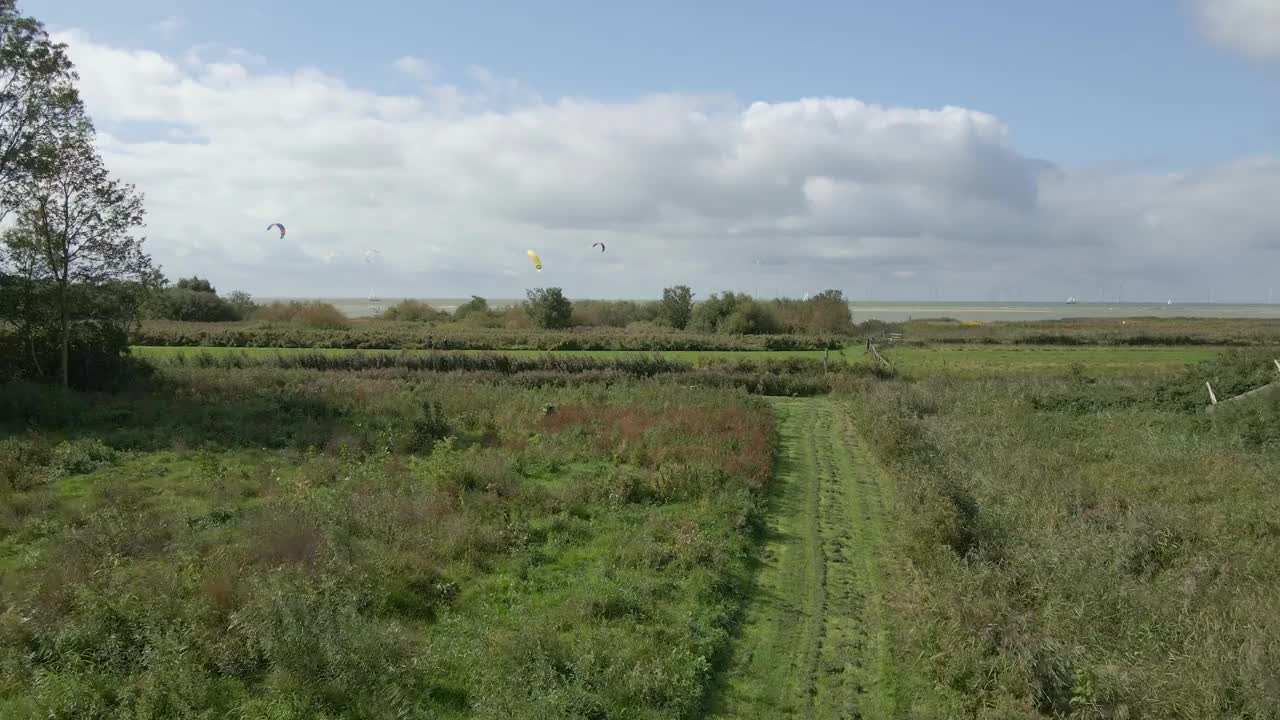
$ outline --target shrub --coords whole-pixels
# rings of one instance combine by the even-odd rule
[[[350,320],[330,303],[296,301],[282,302],[277,301],[265,306],[260,306],[254,316],[264,321],[291,323],[314,329],[345,329],[350,327]]]
[[[88,473],[100,466],[114,460],[116,452],[98,439],[80,439],[61,443],[54,447],[49,461],[50,475],[55,478]]]
[[[451,316],[445,311],[433,309],[429,304],[412,299],[406,299],[388,308],[381,314],[381,318],[387,320],[417,322],[437,322],[450,320]]]
[[[153,314],[157,317],[168,320],[195,322],[217,322],[237,320],[241,319],[239,311],[228,302],[211,292],[201,291],[179,287],[164,289],[156,298],[154,302]]]
[[[744,293],[725,292],[721,294],[714,294],[694,308],[689,326],[695,331],[707,333],[738,334],[766,334],[778,332],[780,327],[777,319],[766,306],[754,300],[751,296]]]
[[[484,319],[492,313],[486,299],[480,296],[472,295],[469,301],[460,305],[453,314],[453,318],[457,320],[464,320],[470,317],[474,317],[480,319]]]
[[[417,450],[431,451],[437,441],[443,440],[451,434],[451,428],[448,421],[438,400],[427,399],[423,401],[419,415],[413,422],[413,447]]]

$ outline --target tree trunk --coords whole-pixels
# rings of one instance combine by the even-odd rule
[[[69,388],[69,353],[70,327],[68,321],[65,304],[61,316],[61,379],[64,390]]]
[[[59,290],[60,348],[60,373],[63,390],[69,389],[69,349],[70,333],[69,316],[67,304],[67,282],[64,280]]]

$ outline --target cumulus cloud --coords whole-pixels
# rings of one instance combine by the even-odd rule
[[[1271,157],[1237,161],[1185,175],[1089,174],[1019,153],[1000,119],[978,110],[881,107],[851,98],[821,97],[748,105],[727,97],[668,94],[607,103],[587,98],[545,99],[520,82],[473,68],[459,84],[444,82],[426,60],[404,56],[391,67],[420,81],[412,94],[381,94],[312,68],[278,71],[220,52],[195,52],[182,57],[104,45],[81,33],[64,34],[82,77],[82,93],[101,130],[101,149],[113,172],[147,192],[151,250],[173,276],[194,272],[262,294],[362,295],[373,285],[381,295],[521,297],[526,286],[559,285],[575,296],[653,296],[666,284],[686,281],[702,294],[727,288],[796,294],[835,286],[860,299],[869,286],[880,296],[921,297],[937,286],[944,297],[980,297],[994,288],[1020,288],[1025,298],[1084,295],[1130,276],[1146,277],[1153,294],[1195,283],[1207,267],[1246,276],[1280,248],[1280,220],[1264,210],[1280,190],[1280,165]],[[538,248],[547,269],[533,276],[523,253]],[[276,220],[290,227],[284,242],[262,229]],[[359,260],[368,247],[378,247],[384,261],[373,266]],[[605,240],[608,254],[589,251],[595,240]]]
[[[1200,17],[1205,30],[1215,40],[1259,60],[1270,61],[1280,61],[1280,3],[1275,0],[1197,0]]]

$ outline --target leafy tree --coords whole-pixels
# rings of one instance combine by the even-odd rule
[[[143,199],[133,186],[111,179],[93,145],[93,128],[85,119],[62,128],[59,134],[37,147],[29,165],[31,172],[16,191],[18,202],[18,231],[4,237],[10,253],[30,265],[30,282],[47,291],[52,308],[59,352],[59,377],[64,387],[69,386],[70,354],[74,326],[78,322],[113,323],[136,317],[147,294],[163,280],[133,233],[144,221]]]
[[[180,287],[166,288],[156,299],[154,315],[169,320],[195,322],[213,322],[228,321],[240,319],[240,315],[230,303],[211,292],[194,290]]]
[[[229,305],[236,311],[237,319],[248,319],[257,308],[257,304],[253,301],[252,296],[247,292],[238,290],[230,292],[226,299]]]
[[[527,301],[525,309],[532,321],[538,326],[545,329],[561,329],[570,327],[572,320],[572,304],[563,294],[561,288],[552,288],[527,290]]]
[[[175,286],[177,289],[198,292],[216,294],[216,289],[212,286],[208,280],[194,276],[190,278],[183,278],[178,280]]]
[[[661,310],[660,317],[665,323],[676,329],[684,329],[688,324],[693,312],[693,293],[687,285],[677,285],[664,289],[660,306]]]
[[[42,24],[33,18],[18,14],[15,0],[0,0],[0,219],[15,209],[16,201],[13,191],[31,171],[28,161],[37,146],[45,142],[61,128],[83,116],[82,106],[75,86],[76,74],[62,44],[52,42]]]
[[[472,295],[469,301],[460,305],[455,311],[453,317],[457,320],[462,320],[472,315],[477,315],[484,316],[488,314],[490,309],[486,299],[480,296]]]

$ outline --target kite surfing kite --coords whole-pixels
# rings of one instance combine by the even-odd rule
[[[531,249],[527,251],[527,254],[535,264],[535,268],[540,272],[542,268],[542,263],[538,255],[534,250]]]
[[[279,228],[280,235],[279,236],[280,238],[284,238],[286,234],[285,227],[280,223],[273,223],[267,226],[267,231],[273,228]]]
[[[599,246],[602,253],[605,252],[605,244],[602,242],[596,242],[592,244],[592,246],[593,247]]]

